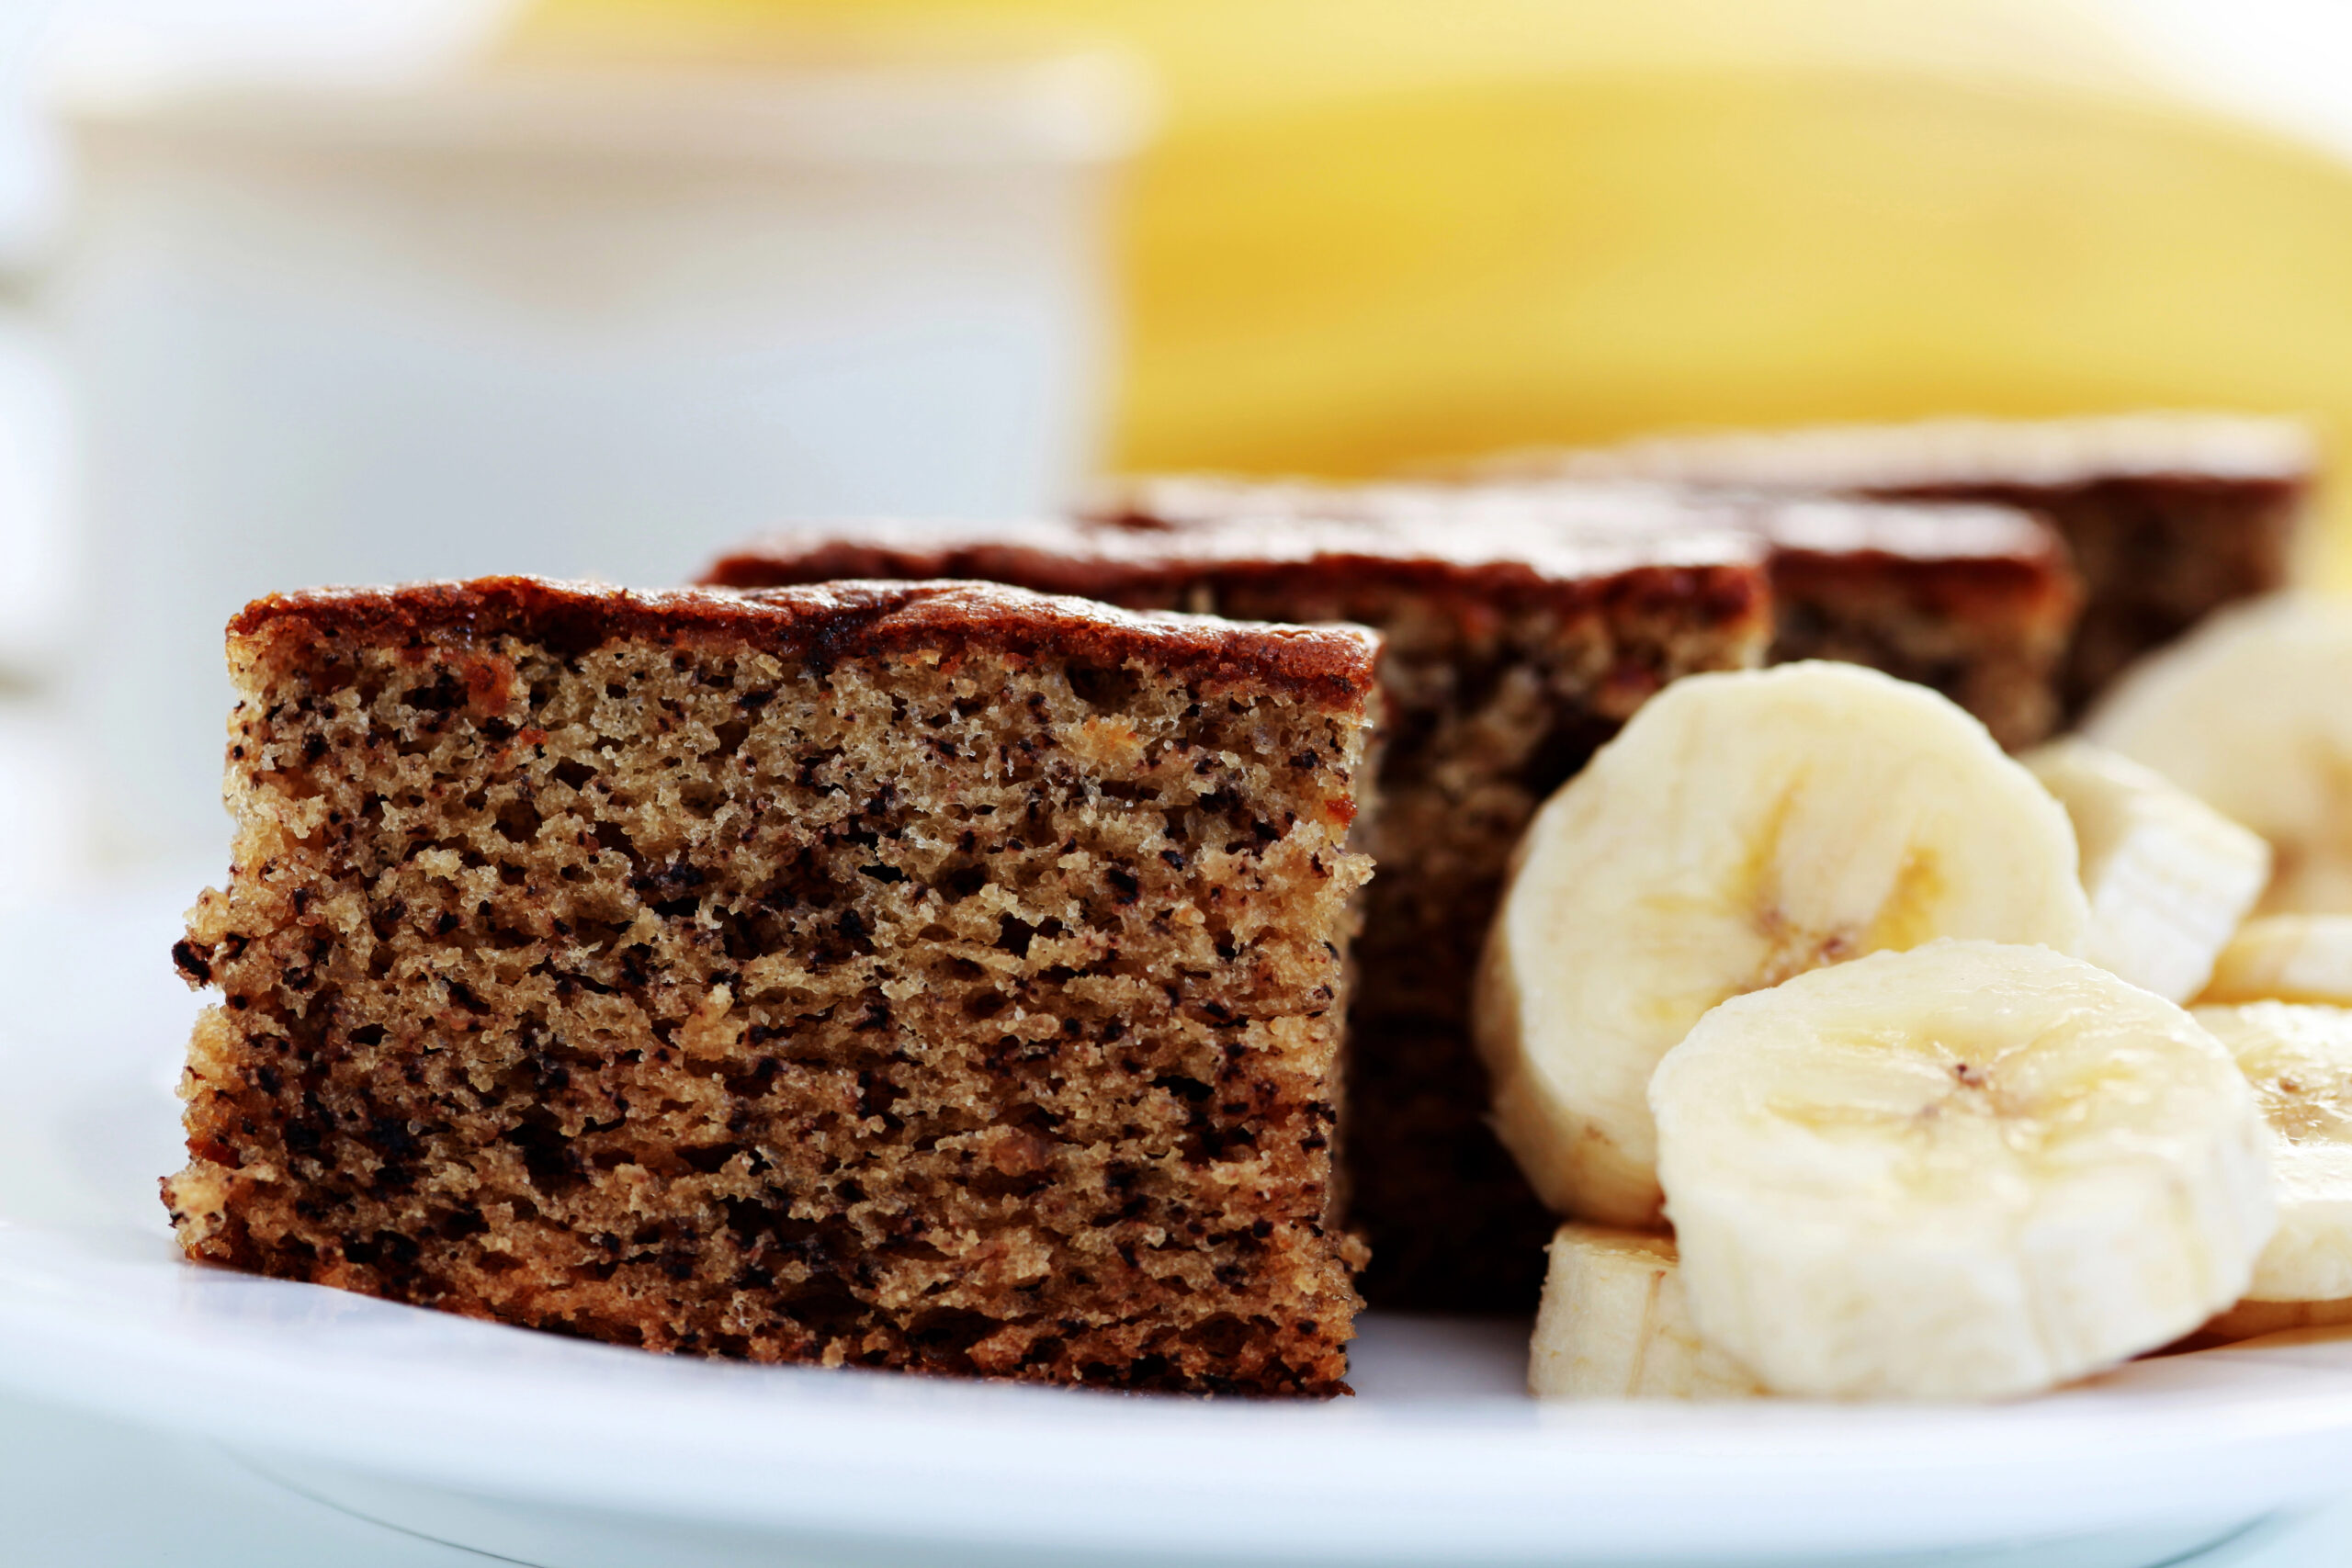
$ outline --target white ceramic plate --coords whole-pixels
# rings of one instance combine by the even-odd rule
[[[165,960],[178,899],[45,909],[0,927],[0,1382],[123,1416],[210,1434],[289,1484],[376,1517],[527,1561],[586,1565],[647,1562],[1408,1563],[1804,1562],[2038,1543],[2021,1562],[2101,1567],[2173,1561],[2262,1517],[2339,1494],[2352,1476],[2352,1341],[2309,1336],[2144,1363],[2052,1397],[1992,1408],[1848,1408],[1775,1403],[1716,1406],[1540,1406],[1521,1394],[1524,1325],[1374,1317],[1363,1325],[1351,1399],[1311,1404],[1136,1397],[657,1358],[181,1263],[169,1242],[153,1182],[179,1161],[170,1084],[194,999],[179,990]]]

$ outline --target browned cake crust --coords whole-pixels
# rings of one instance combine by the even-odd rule
[[[2101,479],[2061,488],[1991,483],[1905,490],[1905,495],[1999,502],[2032,509],[2048,517],[2068,542],[2089,592],[2063,667],[2059,692],[2064,716],[2077,717],[2132,660],[2176,639],[2218,607],[2283,588],[2289,579],[2296,528],[2309,489],[2308,478],[2230,479],[2178,474]]]
[[[1776,623],[1770,663],[1816,657],[1860,663],[1939,691],[1983,721],[2004,745],[2018,750],[2046,739],[2060,717],[2059,677],[2082,597],[2067,548],[2048,524],[2026,510],[1984,502],[1934,504],[1881,499],[1843,501],[1674,489],[1658,483],[1569,479],[1352,485],[1177,476],[1138,480],[1105,491],[1093,513],[1101,521],[1144,531],[1229,530],[1247,518],[1256,532],[1340,520],[1430,541],[1464,528],[1505,529],[1556,546],[1620,548],[1646,538],[1657,548],[1694,532],[1749,535],[1768,545]]]
[[[1761,547],[1752,536],[1691,530],[1668,538],[1631,525],[1577,540],[1524,526],[1464,523],[1436,546],[1428,528],[1251,519],[1232,527],[1154,526],[1148,516],[1121,524],[875,525],[789,530],[732,554],[712,568],[713,581],[748,584],[798,581],[849,568],[877,575],[962,573],[1081,592],[1129,605],[1182,605],[1245,619],[1362,622],[1383,631],[1382,681],[1389,725],[1370,841],[1379,870],[1367,894],[1350,1038],[1350,1096],[1342,1140],[1351,1220],[1373,1244],[1363,1288],[1375,1305],[1455,1310],[1531,1310],[1540,1287],[1544,1245],[1554,1225],[1487,1126],[1487,1083],[1466,1032],[1471,979],[1510,853],[1532,813],[1652,692],[1682,673],[1756,663],[1769,626]]]
[[[2122,668],[2142,654],[2174,639],[2219,606],[2284,586],[2293,559],[2296,528],[2316,473],[2317,453],[2309,433],[2291,421],[2217,414],[2146,413],[2024,422],[1948,420],[1917,423],[1661,437],[1600,451],[1521,455],[1485,467],[1489,475],[1520,479],[1542,475],[2010,504],[2045,515],[2067,541],[2086,588],[2086,601],[2062,671],[2059,696],[2067,716],[2078,715]]]
[[[178,965],[224,997],[198,1025],[184,1086],[191,1161],[164,1192],[192,1258],[648,1348],[1151,1388],[1320,1394],[1343,1389],[1354,1245],[1330,1221],[1345,946],[1367,860],[1347,844],[1370,728],[1374,638],[1358,628],[1239,627],[967,584],[847,583],[761,594],[634,592],[510,580],[267,598],[231,627],[232,871],[193,911]]]
[[[2047,738],[2061,716],[2056,679],[2081,603],[2081,588],[2064,547],[2049,527],[2024,512],[2002,506],[1812,501],[1775,502],[1749,513],[1770,542],[1775,626],[1770,663],[1824,658],[1862,664],[1939,691],[1983,721],[2001,744],[2017,750]]]

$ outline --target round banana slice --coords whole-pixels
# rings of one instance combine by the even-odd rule
[[[2270,1000],[2352,1007],[2352,915],[2275,915],[2247,920],[2218,955],[2209,984],[2198,1000],[2214,1004]]]
[[[2218,956],[2270,878],[2270,852],[2266,841],[2141,764],[2084,740],[2067,739],[2030,752],[2020,759],[2068,812],[2079,845],[2082,881],[2090,904],[2090,927],[2083,953],[2089,961],[2169,1000],[2185,1003],[2205,987]]]
[[[1781,1394],[1933,1399],[2003,1397],[2050,1387],[2178,1338],[2240,1298],[2275,1224],[2267,1128],[2229,1053],[2182,1010],[2092,965],[2041,948],[1948,941],[1812,973],[1717,1008],[1660,1064],[1649,1090],[1691,1318],[1700,1334]]]
[[[2176,644],[2137,663],[2122,676],[2084,724],[2083,735],[2155,770],[2270,842],[2276,853],[2274,878],[2261,907],[2277,912],[2352,910],[2352,705],[2343,695],[2352,682],[2352,605],[2325,597],[2278,595],[2214,615]]]
[[[1676,1245],[1670,1237],[1571,1223],[1560,1228],[1549,1247],[1549,1268],[1531,1346],[1529,1389],[1540,1398],[1657,1398],[1699,1400],[1748,1397],[1764,1392],[1747,1371],[1701,1340],[1690,1319],[1679,1276]]]
[[[2352,1297],[2352,1010],[2258,1001],[2243,1007],[2199,1007],[2192,1015],[2231,1051],[2251,1085],[2274,1137],[2273,1165],[2279,1207],[2279,1227],[2262,1255],[2245,1296],[2256,1302],[2317,1303]]]
[[[1540,1196],[1563,1213],[1634,1228],[1657,1227],[1660,1200],[1646,1089],[1655,1064],[1716,1003],[1819,966],[1951,935],[2080,950],[2089,916],[2064,810],[1975,721],[1937,693],[1850,665],[1805,661],[1765,671],[1691,676],[1668,686],[1538,813],[1522,840],[1479,974],[1474,1022],[1492,1078],[1497,1128]]]

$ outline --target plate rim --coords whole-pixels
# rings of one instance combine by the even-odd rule
[[[0,1384],[130,1419],[198,1432],[232,1447],[492,1495],[857,1534],[886,1496],[899,1534],[1045,1550],[1132,1550],[1136,1521],[1155,1520],[1154,1546],[1210,1551],[1237,1540],[1312,1562],[1358,1554],[1366,1545],[1509,1557],[1577,1546],[1642,1555],[1752,1547],[1800,1551],[1919,1550],[2195,1518],[2243,1518],[2328,1495],[2352,1463],[2352,1336],[2311,1336],[2139,1363],[2085,1387],[2000,1406],[1544,1404],[1529,1399],[1264,1402],[1076,1391],[842,1369],[765,1368],[662,1358],[178,1260],[168,1239],[127,1226],[71,1228],[0,1224]],[[597,1455],[619,1420],[662,1427],[658,1448],[617,1464]],[[2068,1452],[2093,1457],[2061,1488],[2015,1483]],[[382,1351],[422,1335],[424,1359]],[[419,1435],[466,1417],[430,1446]],[[514,1352],[503,1371],[476,1364]]]

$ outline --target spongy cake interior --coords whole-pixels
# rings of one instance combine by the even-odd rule
[[[1369,869],[1346,845],[1370,726],[1363,706],[1125,660],[1039,660],[972,645],[854,657],[768,648],[756,634],[619,637],[585,648],[521,631],[378,638],[298,615],[265,620],[232,640],[234,871],[194,912],[181,965],[224,992],[198,1030],[187,1085],[193,1163],[166,1188],[184,1240],[199,1257],[646,1348],[1171,1387],[1320,1393],[1338,1385],[1354,1300],[1347,1239],[1328,1223],[1349,898]]]
[[[1503,526],[1416,513],[1401,522],[1319,524],[1275,514],[1214,515],[1227,493],[1258,487],[1209,482],[1207,517],[1148,511],[1114,524],[876,524],[786,529],[720,559],[711,581],[748,584],[819,581],[839,575],[989,577],[1144,607],[1188,606],[1246,621],[1363,624],[1379,629],[1385,727],[1375,812],[1365,842],[1380,864],[1368,893],[1350,1027],[1345,1161],[1349,1222],[1373,1247],[1363,1290],[1374,1305],[1418,1311],[1528,1312],[1541,1289],[1545,1243],[1556,1224],[1489,1129],[1487,1081],[1468,1037],[1472,981],[1514,846],[1535,810],[1655,691],[1685,672],[1754,664],[1769,627],[1761,540],[1751,533],[1678,533],[1651,518],[1647,495],[1589,540],[1518,520]]]

